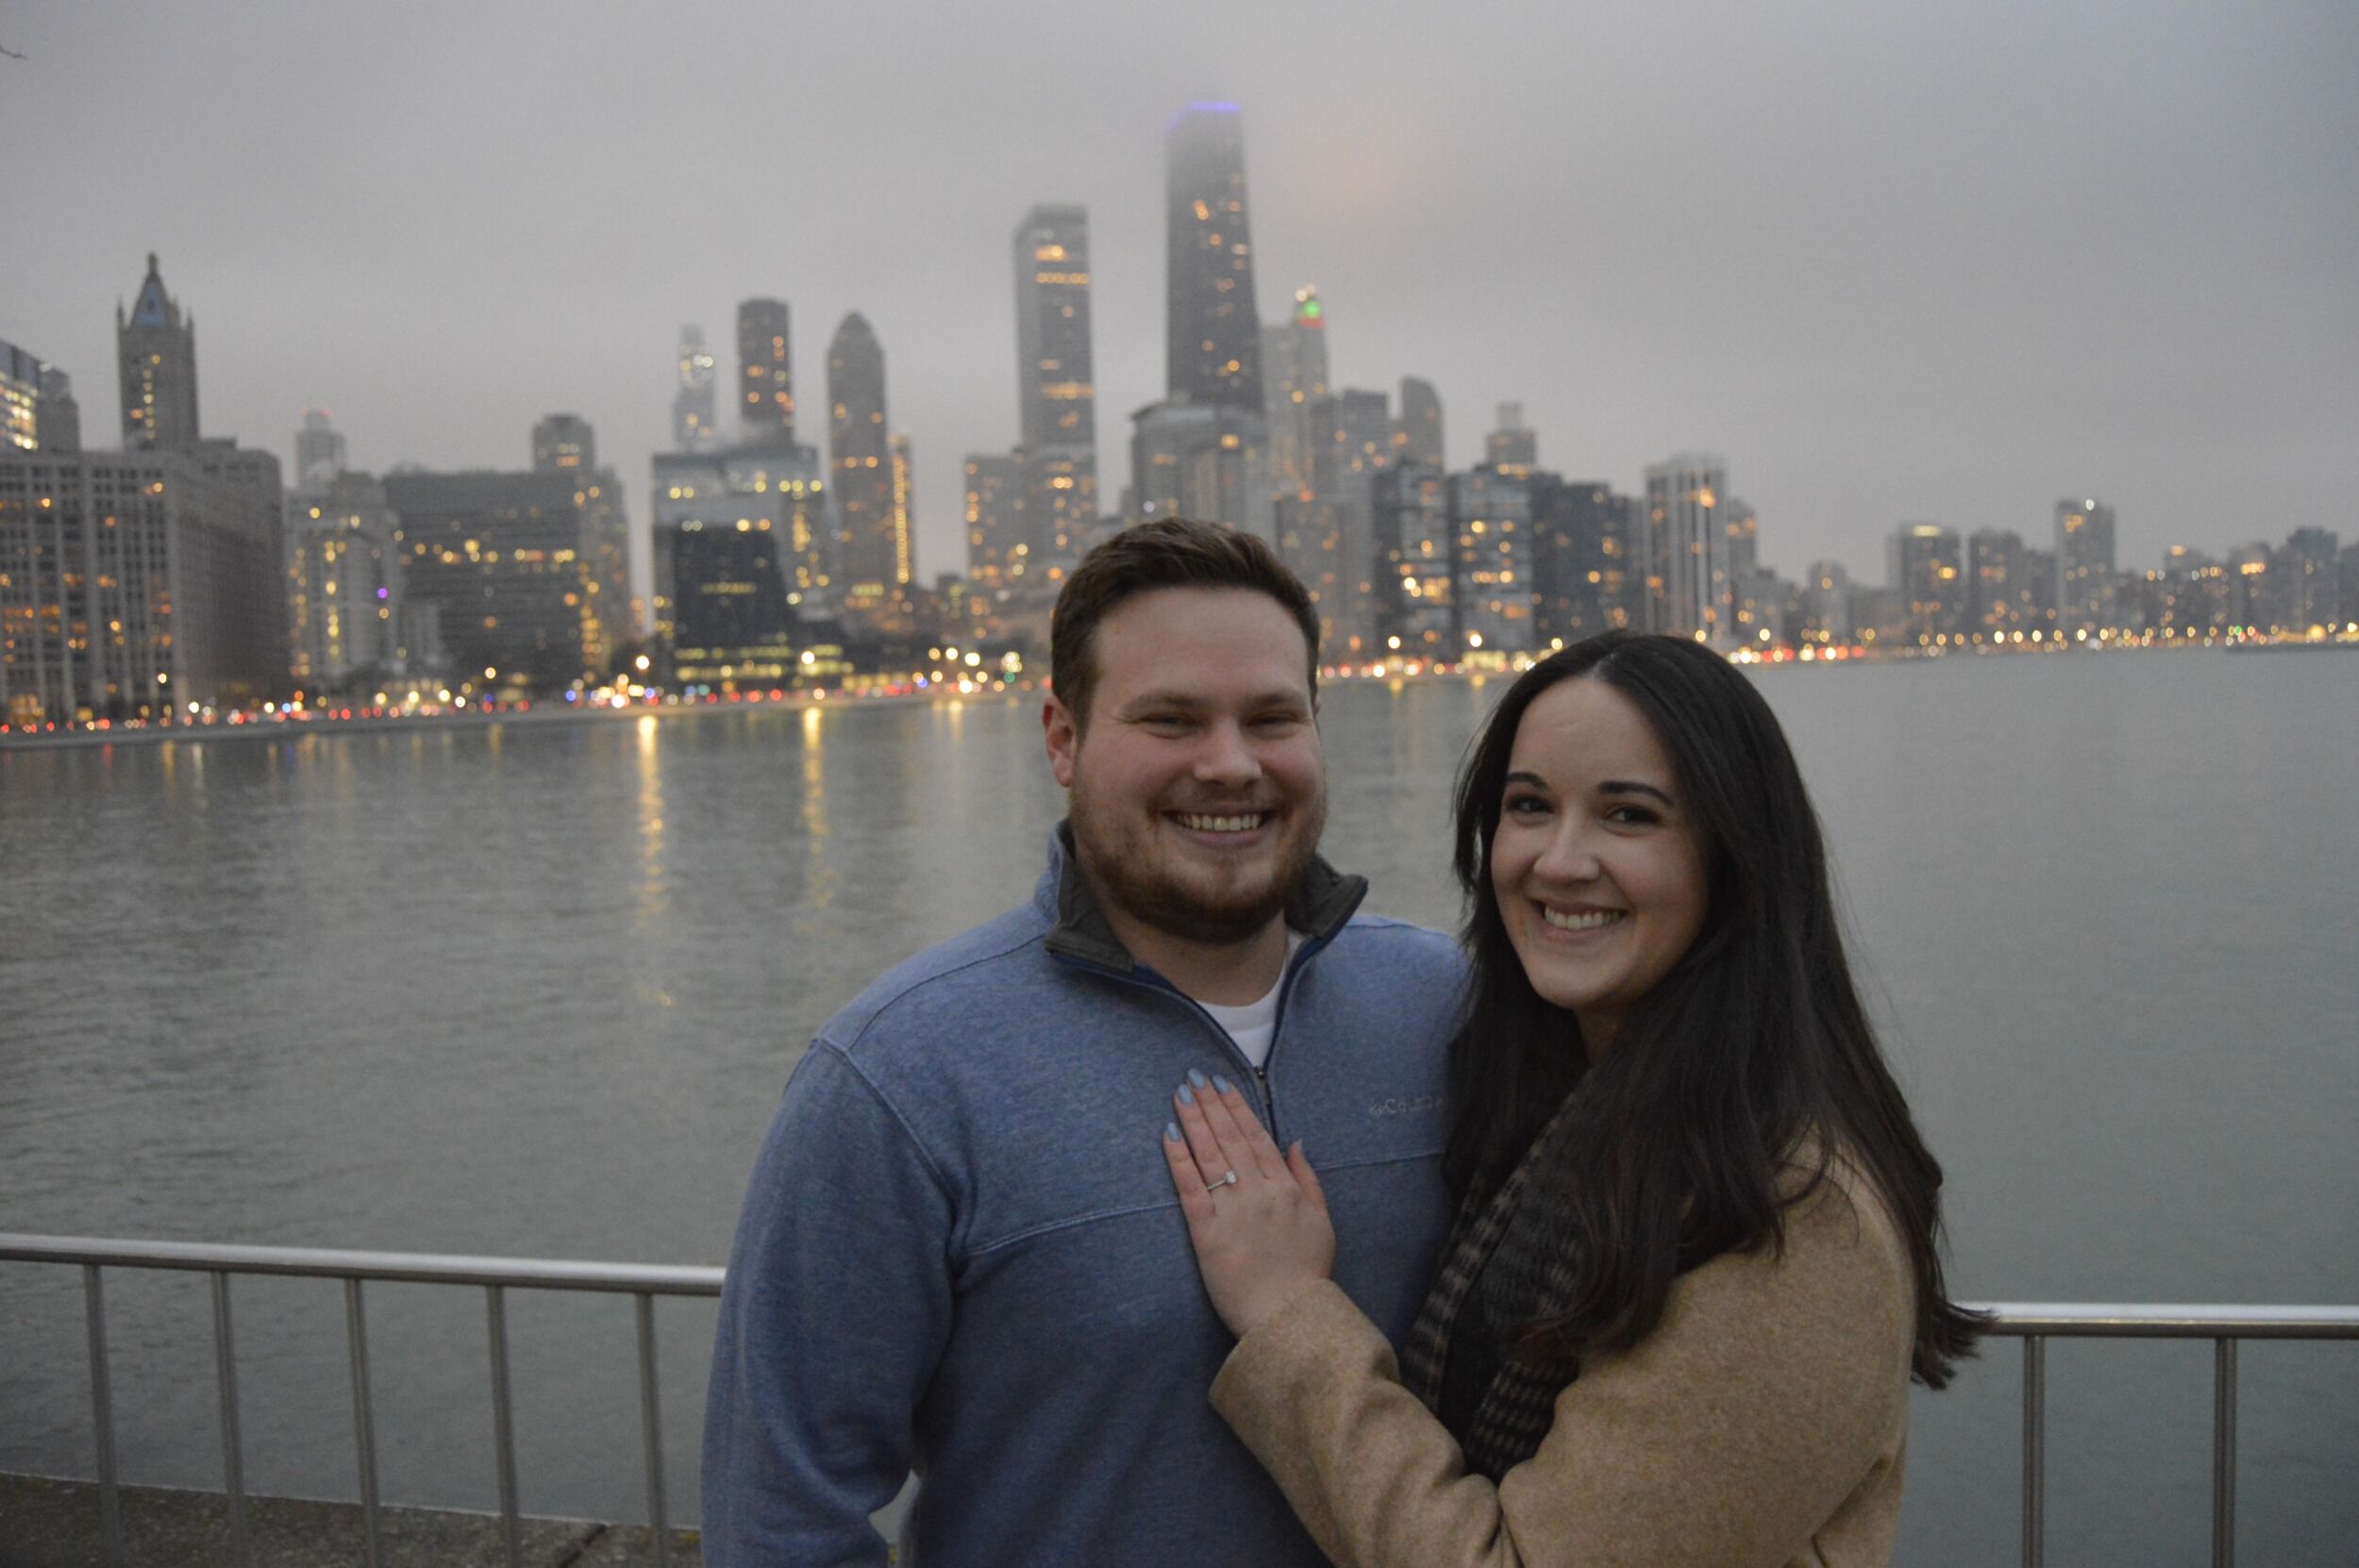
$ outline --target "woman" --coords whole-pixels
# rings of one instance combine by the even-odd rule
[[[1438,1277],[1401,1359],[1329,1279],[1333,1231],[1300,1144],[1280,1156],[1234,1089],[1180,1093],[1164,1147],[1211,1297],[1240,1342],[1213,1388],[1213,1403],[1275,1476],[1320,1545],[1341,1565],[1884,1563],[1898,1521],[1910,1376],[1940,1388],[1976,1326],[1946,1295],[1938,1252],[1938,1167],[1920,1140],[1860,1008],[1836,927],[1819,830],[1790,751],[1765,702],[1725,660],[1690,641],[1612,633],[1558,653],[1514,682],[1476,741],[1456,790],[1455,868],[1469,903],[1470,999],[1452,1054],[1457,1112],[1443,1168],[1460,1209]]]

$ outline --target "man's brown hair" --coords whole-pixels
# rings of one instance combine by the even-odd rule
[[[1071,716],[1077,731],[1084,727],[1097,675],[1093,643],[1096,627],[1123,601],[1137,594],[1163,588],[1242,589],[1265,593],[1290,613],[1306,639],[1310,688],[1315,697],[1320,623],[1307,590],[1263,541],[1229,526],[1171,517],[1129,526],[1090,551],[1066,581],[1054,607],[1051,623],[1051,679],[1054,695]]]

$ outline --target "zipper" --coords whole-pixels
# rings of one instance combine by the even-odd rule
[[[1282,1151],[1288,1143],[1281,1135],[1275,1097],[1269,1082],[1268,1063],[1273,1060],[1283,1027],[1287,1005],[1296,982],[1313,956],[1330,942],[1331,934],[1322,937],[1306,937],[1282,974],[1279,1002],[1273,1022],[1270,1047],[1262,1065],[1253,1064],[1231,1037],[1201,1004],[1157,973],[1139,964],[1127,974],[1068,955],[1060,955],[1063,961],[1078,963],[1115,980],[1167,994],[1188,1008],[1215,1037],[1232,1063],[1250,1075],[1256,1111],[1273,1143]]]

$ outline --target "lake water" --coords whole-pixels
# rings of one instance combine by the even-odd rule
[[[723,1261],[745,1173],[780,1087],[813,1028],[883,967],[1023,896],[1059,809],[1032,698],[247,740],[0,753],[0,1230],[700,1263]],[[1776,669],[1756,678],[1789,727],[1826,821],[1857,955],[1901,1078],[1948,1172],[1953,1288],[1981,1299],[2359,1303],[2359,657],[2203,653]],[[2206,1344],[2058,1343],[2049,1348],[2049,1560],[2154,1565],[2208,1561],[2210,1350]],[[1500,682],[1333,687],[1323,718],[1332,785],[1329,858],[1372,877],[1371,909],[1451,926],[1444,806],[1460,751]],[[2347,1568],[2359,1555],[2359,1345],[2248,1344],[2242,1353],[2239,1543],[2247,1561]],[[521,1495],[529,1511],[635,1517],[643,1504],[628,1303],[511,1293]],[[369,1297],[383,1487],[391,1500],[495,1507],[480,1293],[378,1285]],[[235,1286],[248,1486],[259,1492],[354,1494],[340,1291],[331,1282],[242,1280]],[[1945,1395],[1918,1397],[1901,1562],[1963,1567],[2013,1560],[2017,1528],[2019,1351],[2001,1341]],[[217,1487],[220,1467],[204,1278],[113,1272],[108,1283],[119,1455],[127,1480]],[[0,1263],[0,1469],[89,1475],[92,1464],[77,1270]],[[675,1517],[693,1512],[710,1305],[661,1307],[666,1459]]]

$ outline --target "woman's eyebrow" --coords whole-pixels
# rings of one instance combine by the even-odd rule
[[[1639,781],[1609,779],[1601,781],[1597,785],[1597,792],[1610,794],[1626,794],[1631,793],[1649,795],[1662,802],[1665,806],[1676,809],[1676,803],[1672,796],[1658,787]]]

